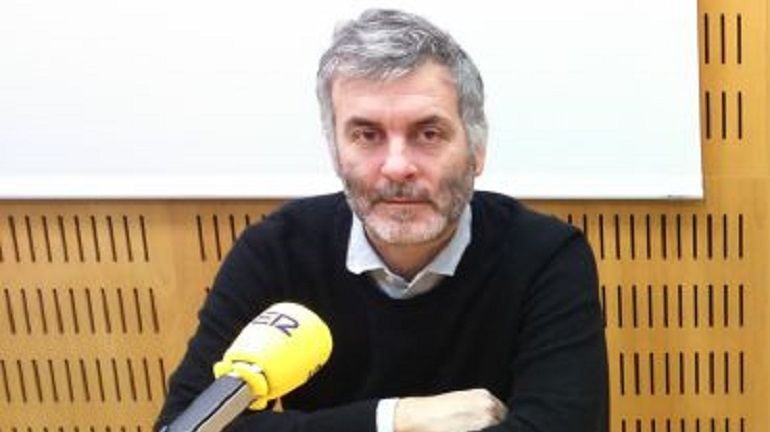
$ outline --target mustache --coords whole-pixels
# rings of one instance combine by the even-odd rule
[[[430,201],[430,192],[425,188],[413,183],[397,183],[389,182],[384,185],[376,188],[371,192],[370,197],[371,201],[377,201],[397,199],[418,200]]]

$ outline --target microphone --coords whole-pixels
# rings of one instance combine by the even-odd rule
[[[323,366],[331,354],[332,340],[328,327],[316,314],[299,304],[285,302],[274,304],[260,314],[247,325],[224,354],[223,359],[214,365],[215,381],[178,417],[169,425],[161,429],[161,432],[219,432],[247,408],[254,410],[264,409],[269,401],[281,397],[304,383]]]

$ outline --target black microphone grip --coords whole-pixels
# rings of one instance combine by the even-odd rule
[[[161,429],[160,432],[219,432],[250,405],[253,399],[251,391],[245,381],[236,377],[225,375],[216,380],[178,417],[170,424]]]

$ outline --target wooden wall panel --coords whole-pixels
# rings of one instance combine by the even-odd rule
[[[701,202],[596,202],[568,203],[532,202],[533,206],[571,222],[586,232],[597,257],[600,274],[600,290],[609,342],[613,431],[698,430],[766,430],[770,425],[766,410],[768,396],[768,339],[762,333],[767,326],[768,298],[767,245],[759,239],[766,235],[770,186],[767,180],[744,178],[709,178],[707,182],[708,198]]]
[[[770,13],[764,0],[735,1],[701,0],[698,13],[701,66],[702,147],[706,194],[703,201],[533,201],[528,204],[569,222],[585,232],[596,255],[600,273],[600,291],[609,343],[613,432],[737,432],[770,430],[770,340],[765,331],[770,313],[770,254],[768,224],[770,213],[770,162],[768,158],[768,25]],[[196,322],[196,315],[218,266],[241,230],[278,206],[279,201],[0,201],[0,432],[148,432],[165,395],[167,377],[178,362]]]

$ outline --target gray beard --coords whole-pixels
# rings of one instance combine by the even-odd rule
[[[368,194],[363,185],[346,175],[342,176],[346,199],[351,209],[362,222],[368,234],[374,236],[379,240],[389,244],[417,244],[429,242],[441,236],[448,228],[456,223],[472,196],[474,180],[474,165],[471,161],[466,167],[465,172],[460,175],[442,179],[438,192],[448,194],[449,198],[443,206],[435,202],[430,202],[434,212],[427,221],[416,222],[412,211],[408,209],[393,211],[385,215],[373,213],[373,207],[380,201],[393,198],[411,198],[428,200],[428,192],[412,183],[391,183]],[[443,201],[444,196],[439,196],[438,200]]]

